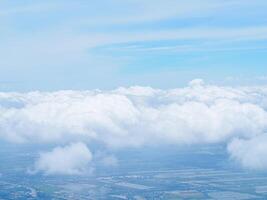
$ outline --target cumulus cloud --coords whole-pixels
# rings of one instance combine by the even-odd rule
[[[88,165],[92,159],[92,155],[90,151],[85,144],[81,143],[73,143],[68,146],[54,148],[53,150],[49,152],[41,153],[40,156],[36,162],[34,168],[33,173],[42,172],[43,172],[48,175],[58,174],[67,175],[75,175],[80,174],[84,172],[88,169]]]
[[[267,169],[267,134],[265,134],[248,140],[240,139],[234,139],[228,146],[228,150],[230,154],[232,159],[233,159],[239,163],[244,167],[249,169],[258,170],[263,170]]]
[[[163,90],[137,86],[128,88],[121,88],[111,91],[69,91],[47,92],[13,93],[0,93],[0,138],[13,142],[41,142],[45,143],[82,141],[90,145],[90,142],[103,144],[107,147],[117,148],[155,144],[184,144],[229,142],[234,138],[249,140],[267,132],[267,87],[263,86],[255,87],[224,87],[205,84],[203,80],[198,79],[190,82],[187,87],[167,90]]]
[[[189,87],[170,90],[157,90],[150,88],[135,87],[127,88],[120,88],[114,91],[63,91],[47,93],[40,92],[28,93],[0,93],[1,108],[0,127],[1,137],[13,142],[55,142],[63,140],[83,139],[87,141],[95,141],[102,142],[110,146],[136,146],[152,142],[167,142],[184,143],[207,142],[219,142],[235,136],[252,137],[265,131],[267,127],[266,98],[267,88],[228,88],[206,85],[200,79],[191,82]]]

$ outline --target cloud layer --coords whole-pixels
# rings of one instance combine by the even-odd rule
[[[139,87],[121,88],[111,91],[69,91],[47,92],[15,93],[0,93],[0,137],[11,142],[58,143],[74,142],[81,141],[89,144],[93,142],[104,145],[108,148],[120,148],[132,146],[136,147],[153,144],[185,144],[229,142],[229,151],[231,155],[246,167],[250,167],[247,163],[249,157],[257,155],[261,156],[266,154],[263,150],[260,154],[261,149],[251,149],[254,153],[248,154],[242,150],[244,144],[253,146],[257,142],[257,138],[265,134],[267,130],[267,88],[263,86],[257,87],[223,87],[212,85],[207,85],[201,80],[193,80],[187,87],[168,90],[161,90],[148,87]],[[50,159],[50,154],[57,154],[63,150],[57,149],[48,154],[44,154],[37,163],[43,163],[42,160]],[[38,169],[47,168],[46,172],[58,170],[53,166],[39,164]],[[87,151],[88,161],[90,156]]]

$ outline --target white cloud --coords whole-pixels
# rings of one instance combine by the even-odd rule
[[[252,137],[267,130],[267,114],[265,110],[267,106],[266,97],[267,91],[266,87],[244,88],[230,88],[206,85],[200,80],[193,80],[189,87],[170,90],[158,90],[150,88],[134,87],[128,89],[122,88],[112,91],[63,91],[47,93],[38,92],[32,93],[0,93],[1,110],[0,123],[1,137],[14,142],[28,142],[32,141],[41,142],[70,141],[74,138],[100,142],[114,147],[127,146],[137,146],[148,143],[166,142],[177,143],[214,142],[224,141],[235,136]]]
[[[253,138],[249,140],[239,139],[234,139],[228,146],[228,150],[230,154],[232,159],[233,159],[239,163],[245,168],[256,170],[266,170],[267,168],[267,135],[265,134],[260,136]]]
[[[48,175],[54,174],[71,175],[76,174],[80,174],[84,172],[88,169],[88,165],[92,159],[92,155],[90,151],[85,144],[81,143],[73,143],[68,146],[54,148],[51,152],[41,153],[40,156],[36,162],[34,168],[34,172],[43,172]]]
[[[256,138],[267,131],[267,87],[263,86],[255,87],[222,87],[206,84],[201,80],[197,79],[190,82],[188,87],[169,90],[163,90],[144,87],[121,88],[111,91],[69,91],[47,92],[17,93],[0,93],[0,137],[11,142],[57,143],[79,141],[87,143],[103,144],[108,148],[119,148],[133,146],[138,147],[143,145],[158,144],[185,144],[229,142],[234,138],[247,139]]]
[[[199,86],[203,86],[204,85],[204,81],[201,79],[195,79],[189,82],[189,86],[194,87]]]

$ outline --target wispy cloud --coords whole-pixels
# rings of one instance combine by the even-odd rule
[[[230,40],[232,42],[266,40],[267,38],[267,27],[261,27],[229,28],[213,28],[209,27],[205,28],[176,29],[160,31],[142,31],[128,32],[100,33],[74,33],[66,34],[60,31],[58,32],[40,33],[32,37],[18,37],[10,41],[3,41],[3,44],[0,48],[2,58],[0,62],[2,66],[7,65],[17,65],[20,63],[24,65],[31,65],[37,61],[44,64],[57,63],[67,63],[71,60],[77,62],[82,59],[88,59],[85,57],[90,56],[89,50],[96,47],[105,48],[109,50],[122,49],[140,51],[179,51],[183,52],[192,51],[201,51],[205,50],[212,51],[242,50],[265,49],[265,47],[255,47],[250,44],[237,47],[226,47]],[[115,45],[140,42],[141,43],[157,41],[161,41],[163,40],[186,41],[190,44],[175,46],[159,46],[149,47],[133,46],[135,47],[124,45],[123,47]],[[192,44],[192,40],[197,40],[198,42]],[[16,55],[16,59],[12,58]],[[225,42],[226,46],[224,45],[223,41]]]
[[[192,66],[199,66],[200,63],[190,61],[195,60],[189,57],[197,54],[205,54],[217,52],[217,56],[223,52],[237,52],[248,51],[252,53],[258,51],[266,51],[265,42],[267,42],[266,9],[266,1],[260,0],[252,1],[231,0],[227,1],[213,0],[205,0],[200,2],[196,0],[184,1],[170,1],[153,0],[143,1],[138,0],[89,2],[79,1],[60,1],[38,1],[25,3],[18,1],[13,2],[4,1],[0,2],[0,14],[1,18],[0,35],[0,67],[1,71],[0,78],[8,81],[15,78],[26,76],[22,81],[29,80],[31,85],[37,80],[46,77],[46,81],[53,73],[56,81],[62,75],[61,71],[65,71],[69,77],[73,77],[73,71],[78,73],[86,71],[95,78],[100,74],[113,74],[112,79],[116,82],[123,71],[133,65],[143,65],[139,68],[150,68],[152,74],[155,65],[161,65],[156,63],[149,64],[137,61],[144,59],[147,53],[153,58],[148,60],[163,60],[165,55],[169,54],[170,58],[162,67],[176,65],[180,67],[188,66],[188,62],[174,62],[179,52],[189,55],[184,60],[192,62]],[[215,64],[210,56],[209,61],[213,66],[227,60],[229,65],[235,62],[236,56],[229,59],[217,60]],[[237,61],[240,68],[249,59],[260,60],[250,56],[245,56]],[[77,78],[77,83],[81,80]]]
[[[52,11],[56,9],[57,10],[58,10],[63,7],[61,6],[63,5],[55,4],[40,3],[38,4],[32,4],[17,6],[14,7],[14,6],[6,8],[3,8],[3,6],[0,10],[0,16],[9,16],[21,14],[37,14],[43,12]]]

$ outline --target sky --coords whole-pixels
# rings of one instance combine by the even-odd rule
[[[106,90],[117,88],[121,86],[129,87],[135,85],[166,89],[186,86],[189,81],[198,78],[205,80],[205,82],[218,85],[263,85],[267,83],[267,1],[263,0],[175,0],[113,0],[91,1],[78,0],[74,1],[66,0],[49,0],[45,1],[35,0],[1,0],[0,5],[0,91],[43,91],[101,89]]]
[[[109,154],[109,150],[133,147],[138,148],[151,145],[169,145],[224,144],[230,159],[247,169],[267,170],[266,148],[267,144],[267,55],[267,0],[261,0],[144,0],[105,0],[99,1],[41,0],[1,0],[0,7],[0,139],[11,143],[51,144],[55,147],[49,151],[40,153],[29,173],[60,174],[78,174],[86,171],[86,167],[99,156],[92,149],[93,144],[104,146],[109,155],[103,155],[103,163],[110,165],[117,165],[116,155]]]

